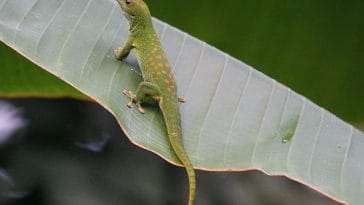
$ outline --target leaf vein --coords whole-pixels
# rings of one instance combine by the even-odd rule
[[[289,165],[292,149],[293,145],[296,140],[295,139],[296,131],[295,132],[292,137],[291,142],[289,146],[288,153],[287,151],[286,166],[287,170],[293,174],[293,170],[288,167],[290,167]],[[302,119],[303,114],[305,109],[306,103],[306,99],[302,97],[301,96],[302,100],[302,103],[301,110],[298,117],[297,124],[295,130],[298,130],[297,129],[297,128],[300,123],[300,122]]]
[[[344,158],[342,164],[341,172],[340,177],[340,188],[342,194],[345,190],[344,189],[344,171],[346,163],[348,156],[349,151],[351,146],[354,130],[353,126],[350,126],[350,132],[349,136],[348,145],[345,152]]]
[[[112,75],[110,79],[110,81],[108,87],[108,92],[107,90],[108,96],[108,102],[111,106],[111,92],[112,88],[117,72],[121,66],[123,64],[119,63],[119,65],[115,67],[115,70],[114,70]]]
[[[7,2],[7,0],[5,0],[1,3],[3,4],[0,4],[0,13],[1,11],[3,8],[3,7]]]
[[[68,34],[65,41],[63,42],[62,46],[58,55],[57,62],[60,62],[61,60],[61,58],[64,52],[64,50],[70,39],[73,34],[83,18],[83,17],[86,13],[90,5],[93,0],[88,0],[87,4],[82,11],[81,14],[77,20],[75,24],[72,28],[70,32]],[[58,70],[59,75],[60,73],[63,69],[63,66],[60,66]]]
[[[32,5],[26,12],[25,14],[22,18],[20,22],[16,25],[15,29],[15,33],[12,40],[14,44],[16,43],[16,39],[18,35],[19,31],[19,28],[25,20],[26,18],[32,10],[36,4],[37,4],[39,0],[35,0],[35,1]]]
[[[241,93],[239,97],[238,103],[236,109],[234,113],[233,118],[227,133],[226,144],[225,142],[224,146],[223,163],[225,167],[228,166],[227,161],[227,153],[229,148],[230,140],[232,132],[232,129],[237,119],[238,114],[240,111],[241,106],[244,94],[245,94],[246,88],[247,88],[251,78],[253,70],[250,66],[249,72],[248,76]]]
[[[289,88],[288,87],[287,95],[285,99],[285,100],[281,116],[280,115],[280,120],[278,126],[278,128],[275,133],[274,138],[276,138],[278,134],[279,130],[280,131],[283,121],[284,117],[286,113],[288,101],[289,101],[291,93],[291,89]]]
[[[182,55],[183,48],[185,45],[187,37],[187,34],[185,33],[182,34],[184,35],[183,38],[182,42],[179,48],[179,50],[177,54],[177,56],[175,60],[174,65],[172,68],[172,70],[173,72],[176,68],[176,66],[180,59],[181,53]]]
[[[212,106],[214,103],[217,95],[216,95],[221,85],[222,80],[224,76],[224,74],[228,64],[228,57],[229,56],[225,55],[224,64],[219,74],[219,79],[215,89],[213,89],[214,91],[214,93],[211,101],[209,101],[208,109],[202,122],[202,124],[199,130],[198,136],[197,149],[196,151],[197,155],[197,161],[199,161],[200,157],[200,156],[201,136],[202,132],[206,125],[206,120],[210,114]]]
[[[46,32],[49,28],[51,24],[54,20],[55,18],[63,7],[64,4],[66,0],[63,0],[61,4],[58,7],[56,11],[49,21],[48,22],[44,29],[43,30],[40,34],[40,35],[37,41],[36,42],[35,48],[34,51],[35,56],[37,56],[39,51],[39,46],[44,37],[44,36]]]
[[[204,54],[206,47],[206,43],[203,42],[202,45],[201,52],[198,59],[197,63],[196,63],[194,72],[191,79],[189,80],[187,89],[186,90],[184,95],[182,96],[186,96],[188,95],[191,88],[193,82],[196,77],[198,69],[202,59],[202,57]]]
[[[90,58],[92,53],[95,48],[95,47],[100,40],[105,31],[107,27],[110,22],[112,15],[114,12],[116,7],[116,3],[115,5],[114,3],[111,11],[104,25],[103,29],[99,33],[96,40],[95,41],[90,48],[86,58],[84,62],[84,63],[81,68],[80,74],[81,78],[84,74],[85,68]]]
[[[111,43],[112,41],[112,45],[113,44],[117,37],[122,27],[123,23],[124,22],[121,22],[118,27],[118,28],[115,33],[113,37]],[[102,65],[102,64],[105,60],[108,55],[108,52],[106,52],[103,57],[101,61],[100,61],[98,66],[94,68],[97,68],[97,70],[100,70]]]
[[[268,100],[264,109],[264,113],[261,119],[260,125],[258,130],[257,135],[253,149],[253,151],[251,157],[251,164],[254,165],[254,160],[257,147],[258,143],[261,133],[263,125],[265,121],[267,112],[269,109],[271,103],[271,99],[276,88],[276,82],[277,81],[273,80],[273,83],[271,87],[272,87],[270,92]]]
[[[312,180],[312,166],[314,153],[316,149],[316,144],[317,146],[319,136],[321,132],[322,127],[324,119],[325,112],[322,107],[321,110],[321,115],[320,120],[319,127],[316,133],[314,142],[311,153],[310,152],[310,157],[308,167],[308,176],[309,180]]]

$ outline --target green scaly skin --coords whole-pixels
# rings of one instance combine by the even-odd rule
[[[171,69],[158,37],[153,27],[150,13],[147,5],[141,0],[117,0],[130,24],[130,33],[124,47],[115,49],[114,52],[117,59],[122,60],[128,55],[131,49],[134,49],[142,72],[143,80],[139,85],[135,94],[130,91],[123,91],[124,95],[128,96],[130,100],[127,107],[131,108],[134,102],[139,112],[144,113],[144,110],[140,104],[147,102],[157,102],[163,114],[166,125],[170,143],[174,151],[178,158],[184,166],[187,172],[189,180],[189,198],[188,205],[193,205],[194,203],[196,185],[195,178],[195,173],[192,164],[183,147],[179,107],[178,106],[178,101],[184,101],[177,97],[177,90],[176,83],[171,72]]]

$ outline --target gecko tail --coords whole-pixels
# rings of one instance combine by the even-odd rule
[[[182,148],[182,143],[181,136],[178,136],[178,133],[171,133],[170,135],[172,148],[173,148],[178,158],[184,166],[188,176],[189,186],[189,196],[188,205],[194,205],[196,186],[196,180],[195,171],[191,162],[183,147]],[[171,140],[173,139],[179,139],[177,140]]]
[[[188,176],[189,186],[189,196],[188,205],[194,205],[196,186],[195,171],[193,165],[184,148],[183,143],[182,132],[179,112],[178,108],[177,99],[174,103],[168,103],[170,104],[162,103],[161,102],[160,107],[164,116],[166,126],[169,138],[170,143],[177,157],[185,168]]]

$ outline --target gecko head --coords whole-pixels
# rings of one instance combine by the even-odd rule
[[[151,21],[150,20],[150,13],[148,7],[144,1],[142,0],[117,0],[120,6],[124,12],[124,14],[130,23],[130,25],[138,25],[138,23],[147,22]]]

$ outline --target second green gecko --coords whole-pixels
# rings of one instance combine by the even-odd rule
[[[177,157],[185,167],[188,175],[189,183],[189,196],[188,205],[194,205],[196,183],[195,180],[195,174],[193,166],[183,147],[182,134],[180,116],[178,101],[184,101],[177,97],[177,87],[170,68],[170,65],[162,48],[161,44],[152,24],[151,16],[148,7],[143,0],[117,0],[129,22],[130,27],[129,29],[130,33],[124,47],[115,49],[114,53],[117,59],[122,60],[130,53],[131,49],[134,49],[142,72],[143,80],[139,85],[135,93],[125,90],[122,93],[130,98],[128,105],[130,109],[134,103],[140,113],[144,113],[141,103],[149,102],[157,102],[163,114],[169,138],[170,143]]]

